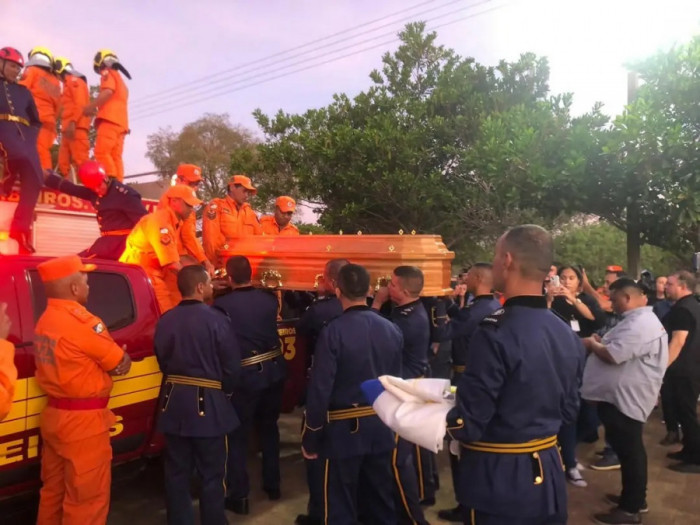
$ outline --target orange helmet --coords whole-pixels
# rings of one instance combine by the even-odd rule
[[[78,175],[81,182],[84,186],[92,190],[97,189],[107,178],[106,172],[103,166],[97,161],[86,161],[80,166]]]

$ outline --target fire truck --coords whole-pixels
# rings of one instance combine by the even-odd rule
[[[16,192],[0,201],[0,301],[8,304],[7,312],[13,322],[9,339],[16,347],[15,363],[19,373],[11,412],[0,424],[0,499],[37,489],[40,484],[40,451],[39,418],[47,399],[34,378],[34,325],[46,306],[46,296],[36,266],[49,257],[76,253],[89,246],[99,234],[95,211],[88,202],[44,188],[37,206],[32,240],[37,252],[34,256],[2,255],[16,250],[7,234],[18,196]],[[133,363],[129,374],[115,379],[109,405],[117,417],[117,423],[111,430],[114,462],[119,463],[156,455],[162,447],[162,438],[155,430],[156,409],[162,378],[153,349],[153,336],[160,313],[150,281],[142,268],[117,262],[92,259],[98,268],[89,274],[90,293],[87,308],[101,318],[118,345],[125,345]],[[304,341],[297,338],[293,318],[278,322],[278,330],[284,355],[288,362],[288,377],[284,397],[283,411],[291,412],[301,399],[305,384],[307,367]],[[149,211],[157,207],[157,201],[143,201]]]

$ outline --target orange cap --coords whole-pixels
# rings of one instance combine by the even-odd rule
[[[186,202],[189,206],[197,206],[202,204],[202,200],[197,197],[195,191],[191,187],[181,184],[177,184],[169,188],[165,194],[165,197],[169,199],[172,198],[179,198]]]
[[[244,175],[233,175],[229,181],[228,185],[234,185],[238,184],[251,191],[255,194],[258,190],[253,186],[250,178]]]
[[[50,259],[37,265],[37,269],[43,282],[54,281],[81,272],[92,272],[97,266],[93,264],[84,264],[78,255],[69,255]]]
[[[294,199],[288,196],[281,196],[276,199],[275,204],[282,212],[286,212],[295,211],[296,203]]]
[[[177,169],[176,174],[179,178],[186,180],[188,182],[198,182],[202,180],[201,172],[201,168],[199,166],[192,164],[180,164]]]

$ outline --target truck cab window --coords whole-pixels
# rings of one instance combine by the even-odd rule
[[[124,276],[114,273],[95,271],[88,274],[88,283],[90,287],[87,309],[94,314],[101,318],[110,331],[118,330],[127,326],[135,321],[136,315],[131,288],[128,281]],[[29,275],[33,299],[34,317],[35,323],[46,308],[46,299],[43,284],[36,270],[30,270]]]

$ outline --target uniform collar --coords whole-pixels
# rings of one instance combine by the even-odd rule
[[[419,298],[415,300],[405,304],[401,306],[396,306],[395,309],[400,311],[405,310],[407,310],[413,308],[417,303],[421,302],[421,298]]]
[[[225,200],[232,206],[239,211],[243,210],[245,207],[250,206],[247,202],[239,206],[233,198],[232,198],[228,195],[226,195]]]
[[[533,308],[538,308],[547,309],[547,304],[546,297],[542,295],[543,296],[527,295],[517,296],[509,298],[504,304],[504,308],[515,306],[523,306]]]
[[[180,301],[179,305],[182,306],[186,306],[199,304],[203,304],[203,302],[195,299],[184,299]]]
[[[253,284],[245,286],[235,288],[232,290],[233,292],[244,291],[249,291],[254,289]]]
[[[47,298],[47,306],[50,306],[63,309],[72,309],[79,308],[84,309],[85,307],[76,301],[72,300],[53,298]]]
[[[343,313],[345,313],[353,311],[367,311],[371,309],[369,306],[365,305],[354,305],[356,306],[347,307],[349,308],[345,309]]]
[[[492,294],[482,294],[484,295],[479,295],[474,297],[474,301],[489,299],[487,300],[495,299],[495,296]]]

